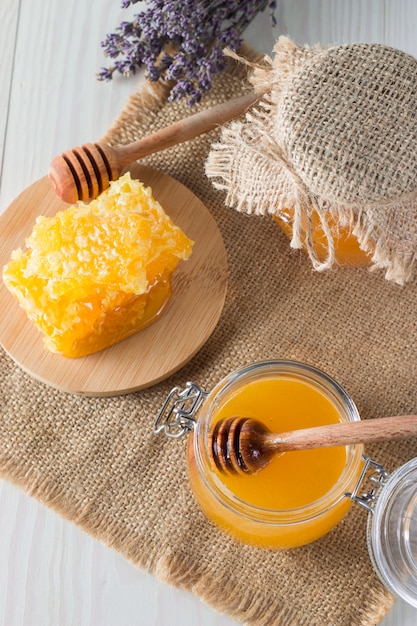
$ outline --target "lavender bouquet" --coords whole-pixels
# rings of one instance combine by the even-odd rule
[[[146,77],[154,82],[160,79],[172,82],[169,97],[170,101],[184,98],[191,106],[200,100],[204,92],[210,89],[214,75],[224,70],[226,62],[223,51],[225,47],[236,50],[242,42],[242,34],[258,13],[270,7],[272,19],[276,0],[147,0],[145,10],[133,16],[133,21],[123,21],[114,33],[108,34],[102,44],[105,55],[115,60],[111,67],[101,69],[98,76],[99,80],[111,80],[115,71],[125,75],[135,74],[137,68],[145,67]],[[122,9],[134,4],[139,0],[121,0]]]

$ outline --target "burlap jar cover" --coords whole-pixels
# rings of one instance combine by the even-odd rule
[[[416,329],[414,312],[417,288],[412,280],[403,288],[363,269],[314,272],[306,255],[290,249],[287,239],[270,217],[249,217],[224,207],[225,194],[215,191],[203,172],[211,144],[218,140],[217,131],[146,159],[146,163],[178,179],[201,198],[218,222],[228,252],[229,286],[224,311],[215,332],[201,350],[178,374],[152,388],[123,397],[95,398],[64,394],[30,378],[1,352],[0,474],[135,563],[165,581],[191,591],[217,609],[244,623],[256,625],[361,626],[377,624],[394,601],[378,580],[370,563],[365,540],[366,513],[355,505],[340,525],[324,538],[308,546],[288,551],[266,551],[239,544],[208,523],[193,499],[187,477],[185,439],[174,442],[152,433],[154,418],[171,387],[192,380],[208,390],[226,374],[240,366],[268,358],[287,358],[307,362],[325,370],[348,389],[364,418],[415,412],[416,367],[414,349]],[[188,114],[187,105],[167,103],[163,90],[144,91],[131,98],[105,139],[112,144],[129,142]],[[416,455],[415,441],[369,445],[368,453],[390,471]],[[238,75],[227,73],[218,79],[202,106],[207,107],[241,94],[246,88]],[[172,623],[180,623],[181,616],[173,616]]]
[[[301,231],[306,228],[306,246],[314,267],[321,271],[334,265],[334,233],[329,224],[329,215],[342,225],[349,225],[365,251],[371,254],[374,268],[386,268],[386,277],[402,284],[412,276],[417,248],[417,123],[416,119],[417,61],[399,50],[380,45],[353,44],[325,49],[296,46],[289,38],[281,37],[274,48],[274,58],[255,66],[250,79],[256,91],[266,93],[257,110],[241,122],[237,122],[224,130],[221,141],[212,151],[207,162],[207,173],[219,188],[227,190],[226,202],[240,211],[257,214],[278,213],[290,206],[294,211],[292,247],[301,248]],[[312,211],[317,212],[327,240],[328,255],[325,261],[318,260],[312,238]],[[302,227],[304,214],[308,225]]]

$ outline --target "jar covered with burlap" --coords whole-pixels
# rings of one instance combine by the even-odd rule
[[[273,58],[267,57],[258,65],[236,57],[251,66],[249,79],[255,91],[262,95],[258,104],[242,118],[223,127],[219,142],[212,144],[205,170],[215,187],[226,191],[226,204],[248,214],[274,216],[291,236],[291,247],[306,250],[316,271],[331,268],[338,262],[357,265],[368,264],[374,268],[383,268],[387,279],[404,285],[413,276],[417,247],[417,61],[403,52],[380,44],[349,44],[327,48],[299,46],[282,36],[275,45]]]

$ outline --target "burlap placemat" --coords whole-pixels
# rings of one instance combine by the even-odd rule
[[[219,136],[215,132],[146,159],[146,163],[178,179],[202,199],[217,221],[228,251],[229,287],[224,311],[213,335],[196,356],[174,377],[140,393],[110,398],[92,398],[61,393],[30,378],[1,351],[0,420],[0,474],[131,561],[165,581],[191,591],[218,610],[226,612],[236,620],[253,625],[370,626],[379,622],[394,600],[378,581],[368,558],[365,535],[367,514],[357,505],[331,534],[307,547],[281,552],[266,551],[244,546],[222,534],[206,520],[193,499],[187,477],[185,440],[172,441],[152,433],[153,420],[171,387],[192,380],[207,390],[233,369],[255,361],[270,358],[288,358],[308,362],[325,370],[348,389],[364,418],[415,412],[416,362],[415,358],[417,285],[411,281],[405,288],[388,282],[378,271],[335,269],[323,274],[314,272],[303,253],[293,250],[271,217],[248,217],[225,207],[223,193],[214,190],[204,174],[204,164],[212,142]],[[105,138],[112,143],[127,143],[190,113],[186,105],[167,103],[162,91],[133,96]],[[416,455],[415,441],[369,446],[368,452],[390,471]],[[245,88],[240,77],[227,74],[218,79],[201,107],[207,107],[241,94]],[[173,615],[172,624],[180,624],[182,617]]]

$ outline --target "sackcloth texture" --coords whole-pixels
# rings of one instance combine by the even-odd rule
[[[258,107],[247,118],[225,127],[221,140],[211,151],[206,171],[218,188],[227,190],[226,204],[249,214],[279,213],[290,207],[294,212],[292,247],[301,247],[304,238],[314,268],[323,271],[335,263],[334,240],[337,234],[334,222],[350,226],[365,251],[371,255],[374,268],[385,268],[386,278],[402,284],[411,278],[415,265],[417,246],[417,124],[417,62],[413,57],[393,48],[377,44],[351,44],[326,48],[297,46],[288,37],[281,37],[275,45],[273,58],[265,57],[262,63],[253,65],[250,79],[256,91],[265,94]],[[312,214],[318,213],[327,241],[328,254],[326,260],[318,259],[312,239]]]
[[[172,176],[192,190],[211,211],[222,234],[228,254],[229,280],[227,297],[219,323],[208,341],[183,369],[152,388],[124,396],[95,398],[63,393],[29,377],[1,350],[0,419],[0,475],[159,579],[189,591],[219,611],[227,613],[238,622],[255,626],[372,626],[378,623],[393,604],[393,597],[379,581],[371,565],[366,546],[367,512],[354,505],[341,523],[325,537],[308,546],[286,551],[269,551],[243,545],[216,529],[202,514],[191,493],[187,474],[185,438],[173,441],[152,432],[154,420],[170,389],[191,380],[208,391],[233,369],[264,359],[292,359],[316,365],[340,382],[354,398],[363,419],[411,413],[416,411],[415,391],[417,381],[415,304],[417,300],[417,285],[412,280],[402,287],[367,269],[334,269],[321,273],[313,270],[307,255],[290,247],[288,240],[271,216],[247,216],[225,206],[225,192],[216,190],[205,174],[205,165],[212,144],[219,141],[219,128],[208,134],[144,159],[146,164]],[[130,98],[104,139],[113,145],[128,143],[189,114],[187,104],[167,102],[164,86],[148,86]],[[230,69],[216,79],[212,89],[197,108],[209,107],[247,92],[251,88],[239,65],[232,59]],[[366,452],[390,472],[416,455],[415,440],[369,445]],[[172,615],[172,624],[181,624],[181,616]]]

